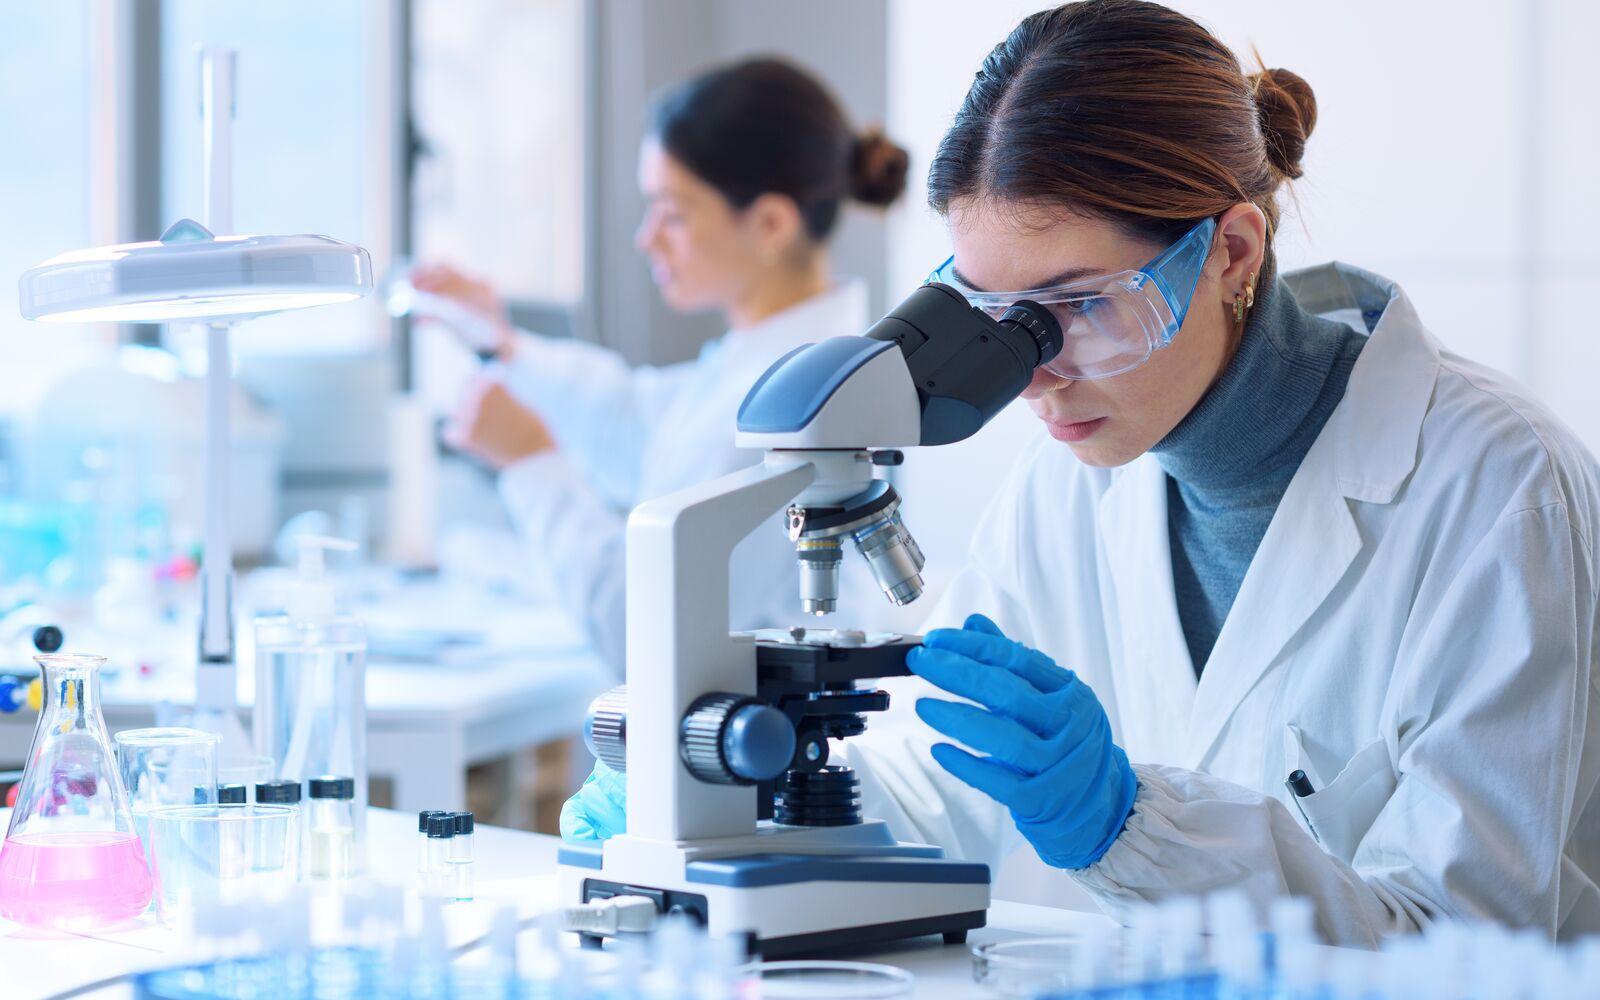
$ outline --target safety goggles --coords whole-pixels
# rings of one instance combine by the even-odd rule
[[[946,284],[961,292],[973,306],[998,319],[1010,305],[1023,298],[1037,302],[1054,313],[1064,333],[1064,349],[1043,367],[1061,378],[1073,380],[1102,379],[1127,372],[1148,361],[1155,351],[1169,345],[1183,324],[1216,231],[1215,219],[1207,218],[1139,269],[1110,273],[1043,288],[1010,292],[981,292],[969,288],[956,279],[953,256],[932,273],[927,281]]]

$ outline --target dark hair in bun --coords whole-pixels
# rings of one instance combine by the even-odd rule
[[[667,153],[741,209],[765,193],[784,194],[795,201],[811,239],[824,241],[836,227],[841,201],[852,197],[868,205],[887,206],[903,192],[909,161],[905,151],[875,131],[856,136],[836,100],[811,73],[778,58],[753,58],[705,72],[666,91],[655,100],[650,115],[650,131]]]
[[[1278,68],[1266,68],[1250,76],[1262,134],[1270,164],[1279,175],[1287,179],[1297,179],[1304,174],[1301,165],[1306,143],[1314,128],[1317,116],[1316,102],[1312,89],[1304,79],[1289,70]]]
[[[904,192],[909,165],[909,155],[906,150],[886,137],[881,131],[870,129],[855,139],[851,161],[851,197],[865,204],[882,207],[892,204]]]

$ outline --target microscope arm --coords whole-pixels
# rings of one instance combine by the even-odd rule
[[[692,778],[672,748],[680,747],[679,723],[693,701],[708,692],[755,695],[755,651],[751,641],[729,636],[729,564],[735,545],[778,514],[813,481],[817,468],[802,456],[781,457],[640,505],[630,516],[627,532],[627,680],[630,711],[626,755],[629,778],[628,827],[630,835],[666,842],[748,833],[755,825],[757,808],[755,787],[706,784]]]

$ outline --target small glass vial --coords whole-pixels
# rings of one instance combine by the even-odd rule
[[[248,846],[239,823],[225,822],[219,825],[219,878],[225,880],[240,879],[248,872]],[[245,806],[248,802],[248,787],[242,783],[227,783],[217,785],[217,802],[219,806],[234,807]]]
[[[426,877],[430,870],[430,862],[428,828],[429,821],[432,817],[446,814],[440,810],[426,810],[420,812],[418,817],[419,845],[417,871],[426,889]]]
[[[473,899],[474,823],[473,812],[456,812],[449,814],[453,824],[453,836],[450,840],[448,849],[449,871],[449,884],[445,887],[447,895],[459,901],[467,901]]]
[[[455,835],[455,819],[451,814],[442,812],[428,818],[428,869],[424,885],[424,894],[429,896],[446,897],[452,896],[450,852]]]
[[[354,873],[355,816],[354,811],[355,783],[351,777],[324,776],[309,779],[308,830],[309,863],[307,873],[313,879],[347,879]]]
[[[302,788],[299,782],[291,779],[276,779],[257,783],[255,787],[255,800],[257,804],[286,806],[301,812]],[[278,871],[283,868],[289,845],[284,839],[272,837],[266,830],[272,824],[263,824],[264,828],[254,846],[253,867],[261,870]],[[297,817],[296,829],[291,835],[304,836],[298,832],[305,817]]]

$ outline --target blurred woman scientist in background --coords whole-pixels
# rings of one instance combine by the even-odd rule
[[[620,675],[624,659],[624,541],[626,512],[639,502],[758,463],[761,457],[733,447],[736,411],[745,394],[769,365],[802,344],[864,331],[868,324],[865,286],[836,281],[826,245],[846,200],[887,207],[904,190],[906,152],[875,132],[854,133],[834,98],[810,74],[780,60],[756,59],[705,72],[662,95],[655,104],[640,156],[639,183],[648,205],[635,239],[666,302],[677,311],[721,310],[731,329],[690,363],[632,369],[619,354],[592,344],[513,333],[504,304],[492,289],[445,266],[420,269],[411,280],[422,290],[451,297],[494,318],[502,329],[503,378],[473,385],[447,432],[447,441],[498,468],[501,495],[557,598],[586,626],[599,652]],[[799,603],[793,548],[779,531],[752,533],[734,555],[731,618],[734,628],[778,626],[789,623]]]
[[[1232,52],[1190,18],[1140,0],[1089,0],[1031,16],[987,57],[930,169],[930,203],[949,218],[955,256],[935,274],[991,309],[1024,297],[1050,305],[1066,330],[1066,347],[1024,394],[1046,429],[976,531],[970,562],[933,617],[965,627],[932,632],[908,660],[921,687],[896,700],[916,710],[843,746],[862,779],[864,810],[910,838],[995,864],[1023,840],[1119,918],[1144,901],[1239,887],[1259,905],[1282,893],[1311,899],[1327,940],[1358,946],[1444,918],[1488,918],[1562,938],[1600,931],[1600,812],[1593,795],[1600,770],[1595,664],[1597,465],[1568,431],[1499,374],[1443,350],[1393,281],[1338,263],[1279,276],[1272,251],[1279,184],[1296,176],[1316,111],[1310,86],[1284,69],[1244,76]],[[606,836],[620,822],[620,776],[600,773],[569,804],[563,828],[571,836]]]

